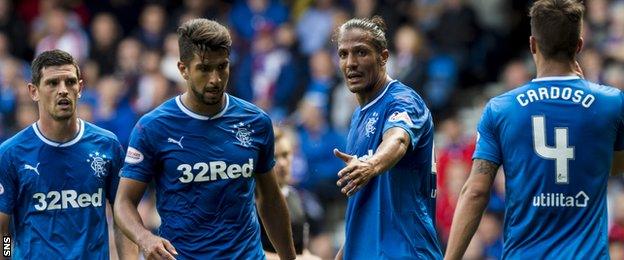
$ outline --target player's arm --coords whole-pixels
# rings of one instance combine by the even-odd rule
[[[116,251],[119,259],[139,259],[139,254],[137,245],[124,235],[113,217],[112,230]],[[114,202],[120,178],[119,174],[109,174],[107,177],[107,198],[110,204],[113,215],[114,217]],[[115,147],[114,151],[115,155],[115,159],[112,165],[112,172],[116,173],[120,172],[124,162],[125,153],[121,144],[115,139]]]
[[[457,205],[453,219],[445,259],[461,259],[477,229],[484,211],[488,203],[490,195],[490,191],[499,167],[499,165],[487,160],[474,159],[471,174],[461,190]]]
[[[338,172],[339,179],[337,183],[338,186],[346,185],[341,190],[345,195],[350,196],[367,184],[371,178],[386,171],[395,165],[405,154],[410,144],[410,136],[402,127],[393,127],[384,132],[381,143],[372,157],[365,161],[361,161],[354,156],[346,154],[334,148],[334,154],[348,165]]]
[[[174,256],[178,254],[172,244],[167,240],[155,235],[145,227],[137,209],[138,204],[147,187],[146,183],[126,178],[121,178],[118,189],[114,205],[114,218],[116,224],[128,238],[137,244],[147,259],[175,259]]]
[[[613,156],[611,172],[611,175],[615,176],[619,176],[623,174],[624,172],[624,151],[615,151]]]
[[[296,257],[289,215],[285,200],[280,191],[277,182],[273,169],[268,172],[263,174],[256,174],[255,177],[257,183],[256,188],[256,201],[258,210],[268,236],[271,242],[279,255],[280,259],[295,259]]]
[[[117,223],[114,220],[113,229],[114,238],[119,259],[139,259],[138,249],[137,245],[128,238],[123,232]]]

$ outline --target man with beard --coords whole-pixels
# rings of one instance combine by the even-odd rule
[[[123,164],[123,148],[114,134],[78,118],[76,108],[83,86],[79,69],[74,59],[69,53],[58,50],[42,52],[32,63],[32,82],[27,85],[32,101],[38,102],[39,120],[0,145],[0,233],[4,236],[12,235],[15,248],[11,255],[16,259],[109,259],[108,231],[106,219],[106,199],[113,203],[119,179],[118,174]],[[133,245],[115,228],[116,245],[122,259],[129,258]],[[11,219],[13,228],[9,229]]]
[[[178,29],[180,56],[178,67],[189,88],[185,93],[166,102],[140,119],[132,132],[118,193],[115,218],[127,236],[137,243],[147,259],[259,259],[264,258],[254,200],[257,195],[257,207],[271,241],[282,259],[295,259],[295,254],[286,205],[278,187],[274,171],[274,137],[270,117],[256,106],[225,93],[229,75],[231,38],[225,27],[213,21],[205,19],[194,19],[185,23]],[[148,184],[153,178],[156,184],[157,208],[162,220],[158,236],[153,234],[143,226],[136,207]]]

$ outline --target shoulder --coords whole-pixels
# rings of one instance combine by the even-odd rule
[[[142,116],[137,122],[136,127],[140,128],[141,130],[147,127],[149,127],[165,120],[179,111],[178,106],[176,102],[177,96],[166,101],[156,108]]]
[[[0,145],[0,161],[6,160],[10,158],[11,154],[13,154],[15,150],[18,150],[28,144],[30,144],[34,141],[40,140],[35,136],[33,129],[32,131],[32,126],[29,126],[5,141]]]
[[[429,110],[421,96],[415,91],[409,87],[398,81],[394,81],[396,82],[391,83],[387,91],[384,104],[385,103],[390,105],[390,107],[414,107],[418,112],[427,113],[429,112]]]
[[[271,125],[271,120],[268,114],[260,108],[253,104],[249,102],[233,96],[228,94],[229,102],[228,107],[226,113],[230,113],[233,115],[243,117],[250,117],[256,120],[260,120],[264,124]]]
[[[624,92],[617,88],[606,85],[602,85],[587,81],[583,81],[589,89],[591,94],[594,95],[596,100],[600,100],[602,102],[597,102],[597,104],[602,104],[598,106],[602,112],[611,111],[615,112],[621,116],[619,117],[624,117]]]
[[[611,86],[599,84],[584,80],[580,82],[582,82],[589,88],[592,93],[593,94],[598,95],[609,98],[612,98],[616,100],[621,99],[624,95],[622,91],[616,88]]]
[[[231,109],[236,112],[245,112],[253,114],[267,114],[264,111],[255,105],[249,102],[234,96],[228,94],[228,109]]]
[[[115,134],[108,130],[102,128],[98,126],[84,120],[81,120],[84,122],[85,132],[87,134],[91,135],[95,135],[115,142],[119,142],[117,137]]]
[[[411,88],[399,81],[395,81],[391,83],[388,87],[387,94],[391,101],[406,102],[416,102],[424,105],[424,101],[418,93]]]
[[[508,108],[517,102],[518,95],[525,94],[527,90],[531,89],[535,84],[531,82],[528,82],[518,87],[493,97],[487,102],[485,106],[485,110],[490,110],[497,113],[501,112]]]

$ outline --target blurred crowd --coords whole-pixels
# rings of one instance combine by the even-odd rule
[[[529,0],[258,0],[165,0],[143,1],[121,0],[97,1],[69,0],[0,0],[0,138],[4,140],[36,121],[37,106],[29,97],[26,85],[30,80],[29,64],[36,53],[55,48],[67,51],[80,61],[85,87],[78,109],[80,117],[114,132],[123,144],[127,144],[130,132],[139,117],[185,89],[185,82],[177,70],[178,52],[176,29],[183,21],[198,17],[214,19],[228,26],[233,37],[228,93],[255,103],[270,114],[275,124],[291,130],[294,148],[288,184],[297,190],[308,223],[306,245],[312,253],[324,258],[332,258],[343,239],[345,198],[335,185],[337,172],[344,164],[331,153],[333,148],[344,148],[351,114],[358,103],[346,87],[337,65],[336,47],[331,40],[335,28],[352,17],[382,16],[388,26],[387,35],[391,57],[387,67],[390,75],[415,89],[427,102],[432,111],[437,128],[436,138],[438,177],[437,223],[442,244],[447,240],[458,194],[470,171],[476,125],[483,106],[489,98],[521,85],[534,77],[534,69],[528,47],[529,25],[527,12]],[[624,0],[586,0],[587,11],[583,31],[585,49],[578,57],[586,79],[624,89]],[[502,251],[502,223],[504,215],[504,176],[500,171],[488,209],[466,255],[467,259],[499,259]],[[624,259],[624,186],[620,179],[612,179],[609,190],[611,251],[613,259]],[[147,195],[140,207],[146,223],[156,229],[159,222],[152,203],[155,197]]]

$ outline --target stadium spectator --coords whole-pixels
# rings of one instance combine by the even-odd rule
[[[115,17],[109,13],[102,13],[95,16],[91,24],[91,38],[93,43],[89,54],[89,58],[95,61],[99,68],[100,73],[103,75],[109,75],[113,73],[115,69],[117,55],[116,54],[118,44],[120,40],[121,33]]]
[[[182,85],[184,82],[184,78],[181,76],[177,67],[177,62],[179,59],[178,41],[176,33],[170,33],[165,37],[164,48],[164,53],[161,62],[160,67],[160,71],[168,80],[173,82],[178,85]]]
[[[622,73],[624,70],[624,64],[618,63],[611,63],[606,66],[603,72],[603,75],[602,79],[605,84],[615,87],[621,90],[624,90],[624,73]]]
[[[320,259],[310,253],[308,247],[309,239],[309,231],[308,214],[299,190],[291,185],[291,171],[293,155],[294,133],[291,129],[284,127],[274,127],[275,139],[275,161],[276,159],[275,172],[278,185],[287,203],[291,222],[291,226],[293,233],[293,239],[295,247],[295,251],[299,258],[304,259]],[[262,242],[265,252],[267,252],[267,259],[279,259],[279,258],[263,227],[262,228]]]
[[[239,65],[237,73],[238,78],[235,82],[235,92],[239,97],[252,102],[275,118],[277,122],[285,117],[288,110],[288,103],[292,97],[292,93],[296,90],[297,78],[295,78],[292,56],[288,50],[278,45],[275,38],[275,28],[271,25],[267,24],[256,32],[251,51],[244,57]]]
[[[608,35],[604,42],[604,47],[605,55],[620,62],[624,62],[624,2],[620,1],[615,1],[611,7],[609,11],[610,22],[608,30]]]
[[[45,34],[38,42],[36,46],[36,53],[39,54],[47,50],[58,49],[66,51],[76,58],[79,63],[83,62],[88,56],[90,44],[86,35],[78,25],[70,26],[68,19],[68,12],[60,8],[55,8],[46,13],[45,12],[46,25]]]
[[[165,37],[166,15],[165,11],[161,5],[155,4],[151,4],[144,7],[141,14],[139,23],[140,27],[134,32],[134,36],[141,42],[143,46],[149,49],[161,49],[163,46],[163,42]]]
[[[604,66],[603,61],[603,57],[597,49],[593,48],[586,48],[580,56],[580,61],[583,71],[585,79],[595,82],[603,82],[601,73],[603,72]]]
[[[327,46],[332,32],[332,20],[334,13],[334,7],[332,4],[333,0],[319,0],[314,3],[312,7],[308,8],[297,22],[297,34],[298,38],[306,40],[301,42],[301,52],[305,55],[310,55]]]
[[[462,123],[456,118],[452,117],[443,121],[439,127],[440,129],[436,142],[437,147],[437,179],[438,189],[436,205],[436,221],[443,244],[447,242],[456,203],[462,186],[467,178],[470,171],[472,153],[474,152],[474,142],[472,137],[466,135]]]
[[[256,33],[264,28],[271,27],[276,27],[287,21],[288,17],[288,11],[281,1],[273,0],[235,0],[230,14],[229,21],[235,34],[243,41],[250,44],[256,35]]]
[[[413,88],[418,92],[422,93],[426,75],[428,59],[423,36],[418,30],[411,26],[406,25],[399,28],[396,33],[394,39],[394,55],[391,56],[388,65],[388,74],[407,85]]]
[[[307,170],[305,176],[301,178],[297,186],[313,192],[319,198],[321,205],[326,213],[318,230],[313,230],[315,233],[320,232],[326,232],[332,229],[332,223],[325,218],[330,214],[333,205],[342,201],[339,190],[335,185],[337,178],[336,173],[342,168],[343,164],[341,160],[335,157],[332,153],[332,148],[337,148],[343,150],[345,146],[345,137],[334,130],[332,126],[328,123],[325,108],[327,100],[325,96],[317,92],[309,92],[301,103],[298,112],[297,127],[296,129],[300,148],[306,160]]]
[[[24,21],[18,17],[17,13],[13,9],[13,5],[11,0],[0,0],[0,30],[5,36],[9,42],[7,43],[8,51],[13,55],[21,59],[25,59],[31,50],[29,48],[28,41],[28,32]]]
[[[137,116],[125,95],[128,92],[127,87],[124,82],[117,78],[112,76],[102,78],[99,82],[96,89],[97,93],[97,107],[93,112],[94,122],[99,125],[109,130],[117,135],[120,141],[125,147],[128,143],[133,123],[137,121]]]

